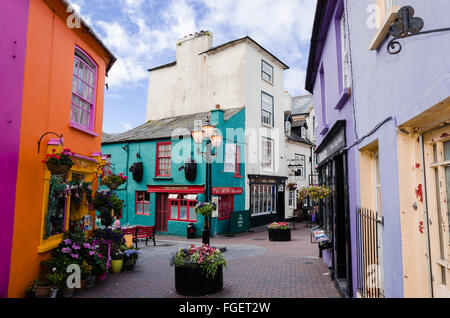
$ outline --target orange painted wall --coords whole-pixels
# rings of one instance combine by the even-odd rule
[[[38,255],[42,223],[42,208],[45,168],[41,161],[45,158],[47,141],[56,136],[48,135],[42,140],[40,152],[38,155],[37,142],[43,133],[50,131],[64,135],[64,146],[76,153],[88,156],[93,152],[100,151],[103,115],[105,66],[109,61],[105,52],[91,36],[80,29],[69,29],[65,22],[65,9],[60,1],[30,0],[22,110],[20,147],[16,193],[13,242],[8,297],[23,297],[28,283],[38,277],[40,261],[49,256],[49,252]],[[95,128],[96,137],[69,127],[74,54],[75,46],[80,46],[98,65]]]

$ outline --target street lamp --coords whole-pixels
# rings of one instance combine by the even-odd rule
[[[222,142],[222,136],[219,130],[215,126],[210,123],[209,118],[207,118],[205,123],[201,128],[196,127],[191,131],[191,135],[193,139],[195,144],[198,146],[202,145],[204,140],[206,143],[206,151],[203,152],[198,149],[198,152],[204,156],[206,163],[206,200],[209,204],[211,201],[211,167],[212,147],[216,148],[221,146]],[[202,238],[202,243],[210,245],[210,219],[205,216],[205,225],[203,229]]]

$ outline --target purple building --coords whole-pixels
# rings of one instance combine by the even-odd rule
[[[314,95],[318,126],[316,131],[317,143],[316,153],[319,172],[319,184],[329,186],[333,191],[332,196],[326,199],[320,207],[319,223],[330,239],[330,244],[323,246],[322,254],[331,271],[332,277],[336,282],[336,286],[343,296],[353,297],[353,273],[355,265],[352,263],[355,238],[351,234],[350,228],[354,221],[356,206],[356,161],[355,148],[347,148],[355,142],[352,96],[350,92],[350,80],[347,45],[343,26],[345,26],[344,1],[324,1],[318,0],[312,36],[306,82],[306,89]]]
[[[333,188],[333,196],[325,201],[321,207],[321,226],[331,237],[331,244],[324,246],[323,257],[331,269],[332,276],[343,295],[353,297],[450,297],[450,141],[450,62],[448,55],[450,48],[450,2],[446,0],[425,1],[416,0],[318,0],[312,38],[305,88],[315,96],[316,114],[319,125],[316,132],[318,146],[316,150],[321,182]]]

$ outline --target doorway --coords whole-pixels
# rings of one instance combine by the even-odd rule
[[[159,232],[167,232],[168,230],[169,209],[169,205],[168,194],[162,193],[156,193],[155,217],[155,230]]]

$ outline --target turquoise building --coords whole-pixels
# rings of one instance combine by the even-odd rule
[[[218,208],[211,221],[211,235],[229,233],[232,211],[245,211],[245,179],[244,148],[245,109],[242,107],[224,110],[218,109],[206,112],[150,121],[131,130],[118,135],[103,134],[102,143],[102,152],[109,162],[114,173],[124,173],[128,178],[128,182],[117,189],[116,193],[125,202],[120,225],[154,225],[157,232],[169,235],[186,236],[188,224],[193,223],[196,237],[201,237],[203,225],[203,217],[197,217],[193,207],[199,202],[206,201],[206,164],[201,152],[205,150],[205,141],[201,147],[196,145],[190,135],[195,126],[200,126],[208,119],[222,134],[224,142],[217,148],[213,148],[213,159],[211,167],[211,187],[212,201],[217,203]]]

